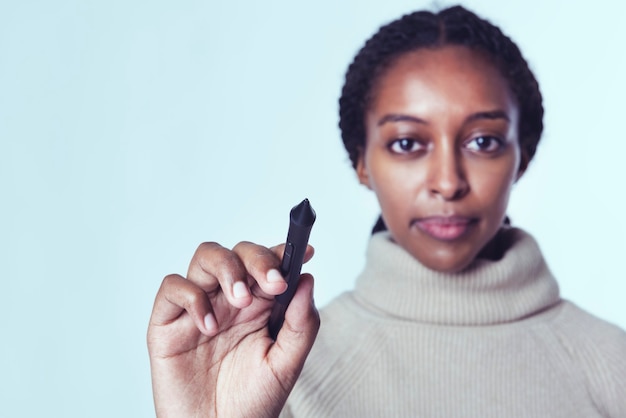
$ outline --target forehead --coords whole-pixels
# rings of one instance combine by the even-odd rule
[[[380,74],[374,86],[370,110],[374,110],[378,107],[395,103],[400,106],[425,104],[432,105],[434,99],[451,101],[459,105],[465,104],[469,106],[486,108],[495,107],[507,108],[516,107],[515,101],[508,82],[497,67],[481,52],[462,46],[445,46],[436,48],[423,48],[400,55]]]

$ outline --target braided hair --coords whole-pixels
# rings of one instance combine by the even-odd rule
[[[403,54],[422,48],[436,48],[448,45],[457,45],[464,46],[485,54],[498,69],[507,81],[512,92],[518,103],[520,115],[518,136],[521,149],[529,161],[533,158],[543,130],[543,110],[542,98],[537,81],[516,44],[497,27],[461,6],[454,6],[435,13],[424,11],[419,11],[408,14],[380,28],[362,47],[348,68],[339,103],[339,125],[343,142],[354,169],[365,147],[366,130],[365,125],[365,114],[371,103],[375,85],[380,76]],[[374,228],[374,232],[385,228],[381,218]]]

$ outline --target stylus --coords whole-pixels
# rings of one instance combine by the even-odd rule
[[[268,326],[271,337],[276,340],[279,331],[283,325],[285,312],[295,293],[298,285],[302,266],[311,230],[316,218],[316,213],[312,208],[308,199],[304,199],[301,203],[293,207],[290,212],[290,222],[283,256],[280,268],[280,271],[288,285],[287,290],[283,293],[275,297],[275,302],[270,315]]]

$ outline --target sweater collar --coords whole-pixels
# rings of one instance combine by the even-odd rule
[[[534,239],[522,230],[514,228],[508,228],[500,232],[509,246],[501,260],[476,259],[468,268],[458,273],[443,273],[429,269],[421,264],[400,246],[393,242],[387,231],[374,234],[369,243],[365,268],[358,278],[355,289],[355,296],[363,303],[392,316],[423,322],[451,325],[490,325],[518,320],[540,312],[560,301],[558,285],[548,268]]]

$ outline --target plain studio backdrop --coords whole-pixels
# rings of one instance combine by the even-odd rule
[[[317,255],[305,269],[316,276],[316,298],[320,306],[351,286],[362,267],[367,238],[378,213],[375,197],[358,184],[342,146],[337,125],[337,101],[346,67],[362,43],[382,24],[414,9],[434,6],[430,1],[202,1],[56,1],[0,1],[0,263],[2,278],[0,310],[0,417],[150,417],[153,413],[145,335],[153,298],[165,274],[184,273],[196,246],[203,241],[218,241],[230,247],[242,239],[272,245],[285,240],[290,208],[307,196],[319,215],[311,237]],[[626,328],[625,283],[626,234],[624,101],[626,82],[624,6],[619,1],[505,1],[474,0],[463,3],[502,27],[518,43],[536,73],[546,101],[545,134],[528,172],[514,189],[509,214],[514,223],[535,235],[565,297],[601,317]]]

